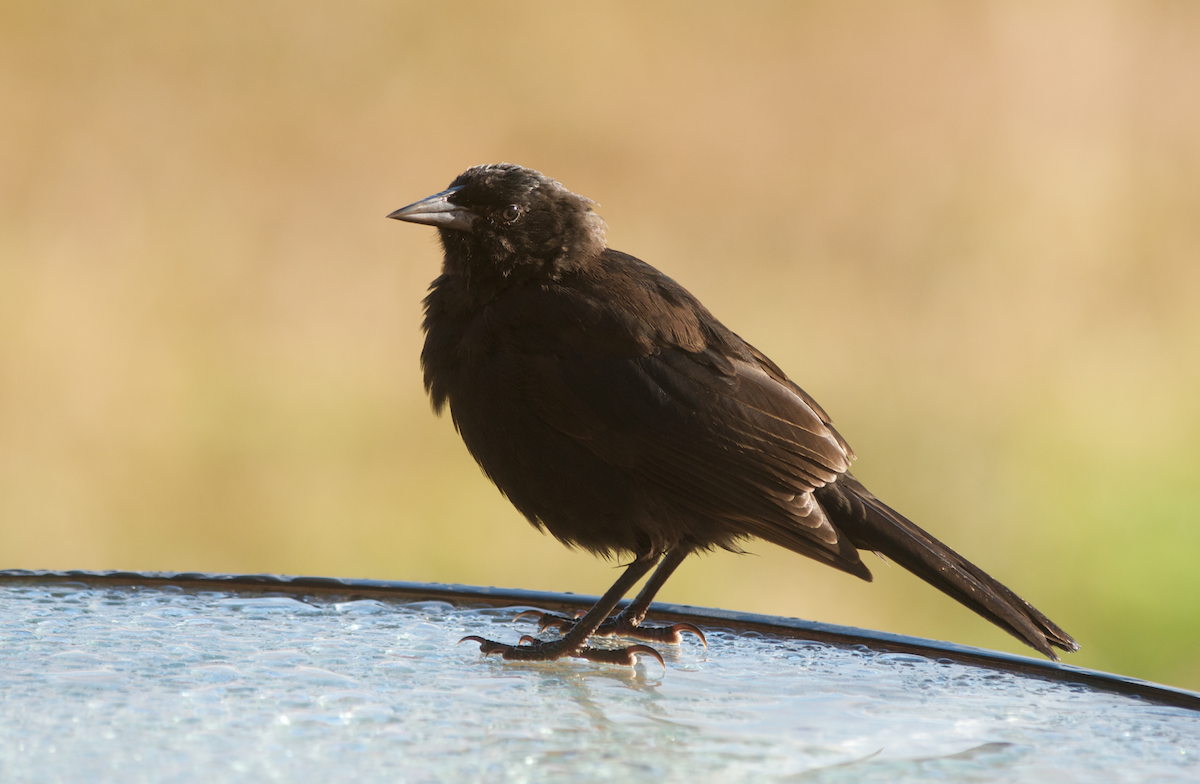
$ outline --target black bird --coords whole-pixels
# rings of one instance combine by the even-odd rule
[[[654,267],[605,245],[604,224],[589,201],[532,169],[503,163],[467,169],[446,190],[391,213],[388,217],[437,227],[444,250],[443,268],[425,300],[424,383],[437,413],[449,405],[455,427],[485,473],[534,526],[595,554],[632,558],[622,575],[591,610],[577,620],[544,615],[542,627],[563,627],[562,638],[511,646],[474,637],[483,652],[517,660],[552,660],[566,656],[630,665],[640,653],[662,658],[645,644],[611,651],[586,645],[593,634],[618,634],[658,642],[678,642],[682,631],[700,632],[690,625],[640,627],[655,593],[689,553],[718,547],[737,552],[738,542],[755,536],[869,581],[873,578],[857,551],[874,551],[894,561],[1052,659],[1055,647],[1074,652],[1079,644],[1038,610],[872,495],[848,470],[854,454],[821,407],[766,356],[724,326],[689,292]],[[621,599],[657,563],[657,569],[632,603],[609,619]]]

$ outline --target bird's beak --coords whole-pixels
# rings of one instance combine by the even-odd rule
[[[459,188],[452,188],[433,195],[390,213],[388,218],[468,232],[472,232],[472,224],[476,214],[465,208],[450,202],[449,198],[459,190]]]

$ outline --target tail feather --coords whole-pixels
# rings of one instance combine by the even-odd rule
[[[1078,643],[1042,613],[1005,586],[877,499],[852,475],[844,474],[834,483],[818,490],[815,495],[835,525],[857,548],[879,552],[1053,660],[1057,659],[1053,646],[1069,652],[1079,649]]]

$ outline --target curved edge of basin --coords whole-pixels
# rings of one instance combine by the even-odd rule
[[[690,622],[700,626],[743,632],[750,631],[847,647],[862,646],[877,652],[907,653],[1084,686],[1099,690],[1140,697],[1150,702],[1200,711],[1200,693],[1096,670],[948,642],[832,624],[719,609],[655,602],[651,611],[654,620]],[[598,597],[582,595],[466,585],[266,574],[244,575],[180,572],[14,570],[0,570],[0,582],[79,582],[87,584],[158,585],[248,591],[270,591],[309,595],[346,594],[362,597],[433,599],[459,604],[522,605],[560,612],[590,607]]]

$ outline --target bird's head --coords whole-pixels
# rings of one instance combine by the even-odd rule
[[[470,277],[499,275],[505,278],[521,270],[553,275],[592,259],[605,248],[603,220],[592,211],[593,202],[569,191],[556,181],[532,170],[509,163],[475,166],[457,177],[448,189],[390,213],[389,218],[436,226],[446,252],[446,272]]]

